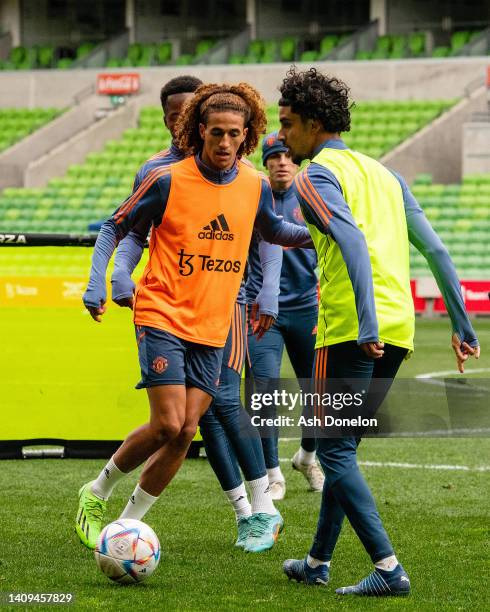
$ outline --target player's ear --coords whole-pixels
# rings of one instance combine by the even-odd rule
[[[242,133],[243,139],[242,137],[242,142],[244,142],[247,136],[248,132],[248,128],[246,126],[243,130],[243,135]]]
[[[320,121],[316,119],[312,119],[311,122],[311,130],[315,135],[319,133],[322,129],[322,125]]]
[[[199,123],[199,133],[202,140],[204,140],[205,133],[206,127],[203,123]]]

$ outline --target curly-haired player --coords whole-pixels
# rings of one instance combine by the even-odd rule
[[[409,271],[409,242],[413,243],[426,257],[444,298],[453,326],[452,342],[460,372],[470,355],[479,356],[478,340],[466,313],[458,278],[449,255],[402,178],[370,157],[349,149],[339,135],[350,128],[350,102],[348,87],[338,79],[326,76],[313,69],[302,72],[291,69],[281,85],[279,138],[286,144],[295,160],[311,159],[311,164],[295,177],[295,189],[317,251],[320,270],[320,302],[314,375],[320,389],[331,391],[336,378],[348,381],[353,392],[368,388],[367,406],[371,417],[385,397],[404,358],[413,350],[414,314]],[[328,584],[330,563],[345,514],[374,563],[374,572],[354,586],[337,589],[338,594],[375,595],[404,595],[410,592],[410,579],[397,559],[376,507],[374,499],[357,465],[358,431],[344,437],[329,437],[328,429],[318,431],[317,454],[326,476],[316,536],[307,559],[285,561],[284,570],[288,577],[310,584]]]
[[[255,103],[260,98],[248,85],[218,86],[202,100],[188,120],[199,117],[200,145],[195,154],[167,167],[157,167],[146,175],[138,188],[116,211],[102,227],[95,246],[89,283],[83,301],[94,320],[100,321],[105,309],[106,292],[105,279],[107,265],[117,244],[130,230],[145,231],[152,224],[148,263],[136,290],[134,312],[141,376],[137,388],[146,388],[150,406],[150,420],[129,435],[96,480],[81,487],[78,515],[85,545],[93,548],[100,531],[108,497],[119,480],[149,458],[140,477],[141,494],[149,508],[179,469],[194,435],[200,418],[207,410],[216,393],[223,351],[246,262],[252,231],[255,226],[266,240],[289,246],[311,245],[307,229],[284,222],[274,214],[272,191],[266,178],[236,157],[246,142],[256,142],[263,124],[263,105]],[[283,524],[280,514],[275,513],[266,522],[274,539]],[[188,133],[186,123],[181,121],[179,134]]]
[[[176,124],[176,140],[179,147],[186,155],[195,155],[201,150],[204,137],[204,129],[210,117],[213,113],[231,112],[243,115],[246,134],[236,153],[238,158],[253,152],[258,145],[260,136],[265,132],[267,121],[265,111],[264,101],[258,92],[246,82],[231,86],[214,84],[204,84],[197,89],[194,97],[184,110]]]

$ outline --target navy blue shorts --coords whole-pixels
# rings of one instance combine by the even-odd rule
[[[141,374],[141,380],[135,387],[139,389],[162,385],[184,385],[188,387],[196,387],[204,391],[214,398],[217,392],[218,382],[222,360],[223,349],[195,343],[181,339],[165,331],[150,327],[149,326],[135,326]]]

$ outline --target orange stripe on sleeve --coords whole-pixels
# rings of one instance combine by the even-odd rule
[[[303,198],[313,209],[326,226],[329,224],[329,219],[325,212],[323,208],[318,206],[317,202],[315,201],[306,189],[306,183],[304,183],[303,173],[299,173],[296,178],[296,184],[300,193]]]
[[[333,216],[331,212],[328,208],[325,202],[313,185],[310,180],[307,174],[307,168],[303,174],[305,181],[305,185],[309,192],[318,204],[319,206],[324,208],[330,218]]]
[[[137,203],[154,183],[165,175],[170,174],[170,167],[164,167],[166,168],[157,169],[149,173],[138,188],[136,192],[127,200],[125,205],[117,212],[114,218],[117,224],[121,223],[127,216]]]

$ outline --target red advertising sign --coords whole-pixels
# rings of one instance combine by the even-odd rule
[[[140,82],[140,77],[138,73],[102,73],[97,75],[97,93],[100,95],[126,95],[135,93],[139,90]]]
[[[426,308],[426,300],[423,298],[417,296],[417,280],[411,280],[410,282],[414,307],[416,313],[423,313]]]
[[[489,297],[490,287],[490,281],[471,281],[461,281],[461,288],[467,311],[473,313],[490,314],[490,301]],[[446,311],[442,297],[435,299],[434,306],[434,312],[445,313]]]

